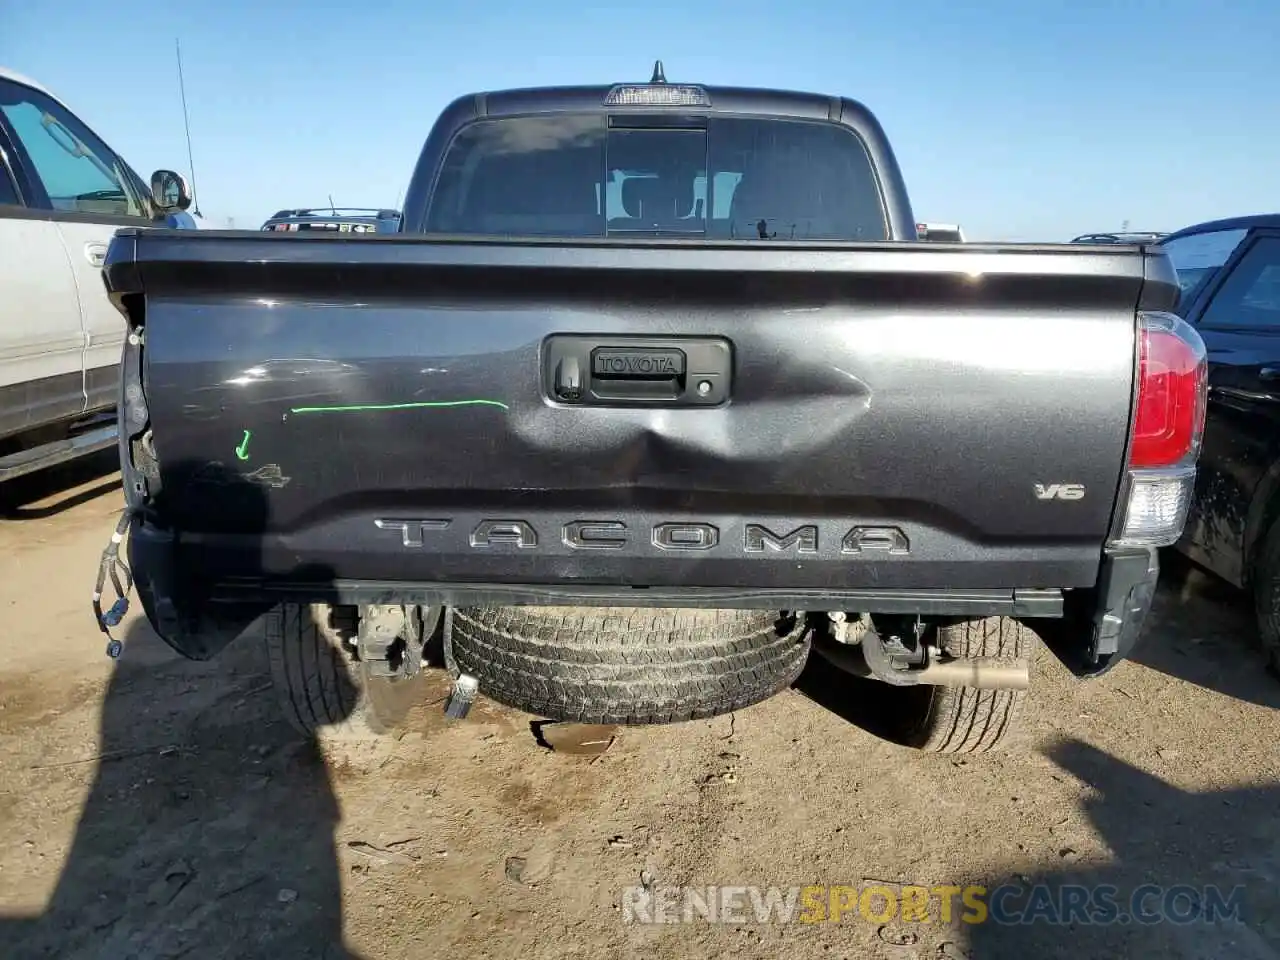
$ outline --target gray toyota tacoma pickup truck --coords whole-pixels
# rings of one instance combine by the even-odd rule
[[[938,751],[987,751],[1009,734],[1041,639],[1079,677],[1101,674],[1131,652],[1152,598],[1159,547],[1176,541],[1184,523],[1205,409],[1205,353],[1197,333],[1169,312],[1179,291],[1167,256],[1147,246],[922,244],[896,160],[878,122],[863,105],[838,96],[667,83],[659,73],[651,83],[491,92],[456,99],[431,129],[409,187],[400,234],[365,237],[122,230],[109,249],[105,282],[131,330],[122,362],[121,439],[130,563],[149,623],[181,655],[204,660],[259,622],[289,718],[300,728],[387,729],[420,693],[424,657],[433,650],[468,690],[546,718],[615,723],[671,722],[737,710],[787,688],[808,664],[849,686],[885,683],[884,718],[907,744]]]

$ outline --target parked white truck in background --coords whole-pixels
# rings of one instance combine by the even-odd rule
[[[34,82],[0,66],[0,482],[115,445],[119,359],[127,329],[118,311],[109,303],[100,273],[109,241],[120,226],[167,226],[166,214],[153,203],[153,191],[189,197],[178,173],[157,170],[149,186],[60,100]]]

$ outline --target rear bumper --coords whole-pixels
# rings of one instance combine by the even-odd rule
[[[479,580],[357,579],[334,574],[331,568],[296,566],[283,575],[263,569],[266,564],[233,563],[233,558],[204,541],[188,541],[134,517],[128,553],[144,609],[155,631],[182,655],[199,660],[211,658],[269,608],[280,602],[354,604],[405,603],[451,605],[557,605],[838,610],[935,616],[1004,616],[1060,622],[1063,640],[1049,642],[1059,656],[1080,677],[1107,671],[1132,649],[1150,604],[1158,569],[1153,549],[1104,553],[1095,588],[1026,588],[786,587],[657,584],[646,586],[594,582],[504,583]]]
[[[588,585],[511,585],[507,584],[336,580],[327,585],[284,581],[262,584],[227,583],[217,586],[215,601],[225,604],[271,596],[279,601],[357,604],[402,603],[465,606],[527,605],[578,606],[683,607],[735,609],[814,610],[841,609],[877,613],[919,613],[923,615],[1053,617],[1062,615],[1063,597],[1059,590],[848,590],[836,591],[690,587],[640,588]]]

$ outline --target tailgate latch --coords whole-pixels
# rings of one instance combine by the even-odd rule
[[[720,337],[618,337],[566,334],[550,336],[543,345],[543,383],[548,397],[557,403],[611,407],[634,406],[718,406],[730,399],[732,352],[729,341]]]

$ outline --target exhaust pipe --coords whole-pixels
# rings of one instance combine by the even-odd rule
[[[868,627],[861,635],[859,643],[847,645],[816,637],[813,648],[833,666],[857,676],[877,679],[894,686],[934,685],[939,686],[960,686],[981,689],[1001,689],[1024,690],[1030,686],[1030,668],[1028,663],[986,658],[961,658],[935,659],[921,667],[899,667],[894,665],[884,648],[880,635]]]
[[[941,686],[962,686],[983,689],[1003,689],[1026,690],[1031,682],[1029,664],[997,660],[993,658],[955,658],[949,660],[935,661],[919,670],[907,671],[917,683]]]

